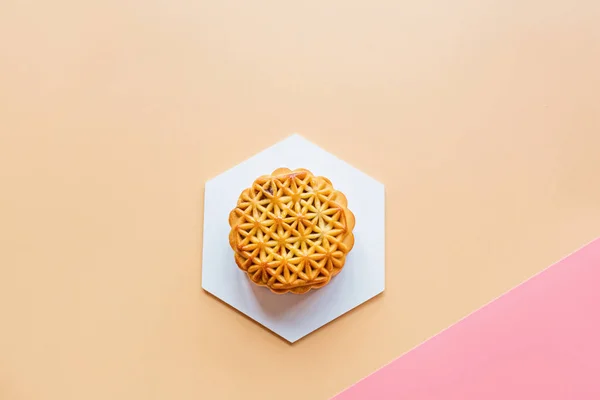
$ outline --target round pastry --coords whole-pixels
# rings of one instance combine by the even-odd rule
[[[355,224],[354,214],[347,208],[347,200],[344,194],[334,189],[329,179],[315,176],[308,170],[279,168],[271,174],[257,178],[252,185],[241,193],[236,206],[229,215],[230,234],[229,241],[238,267],[245,272],[251,281],[278,294],[289,292],[300,294],[326,286],[344,267],[346,256],[354,245],[353,229]]]

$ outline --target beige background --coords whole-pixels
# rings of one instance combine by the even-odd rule
[[[600,234],[600,2],[526,0],[249,2],[188,0],[0,1],[0,400],[259,399],[326,399]],[[387,291],[377,298],[291,346],[200,290],[203,182],[295,131],[328,149],[387,185]]]

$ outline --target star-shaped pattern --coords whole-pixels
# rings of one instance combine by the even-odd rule
[[[286,168],[279,168],[271,174],[257,178],[251,187],[243,191],[238,200],[237,207],[230,212],[229,221],[231,228],[229,242],[235,253],[236,264],[256,284],[267,287],[274,292],[280,294],[288,292],[299,294],[325,286],[344,266],[346,256],[354,245],[353,229],[355,221],[353,213],[348,209],[346,197],[340,192],[334,189],[332,184],[326,177],[317,177],[305,169],[290,170]]]

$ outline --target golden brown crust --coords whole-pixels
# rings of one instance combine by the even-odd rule
[[[271,175],[261,176],[254,181],[253,185],[242,192],[235,207],[229,215],[230,234],[229,241],[237,265],[255,284],[268,287],[273,293],[282,294],[288,292],[300,294],[326,286],[344,267],[346,255],[354,246],[353,230],[355,223],[355,216],[347,207],[347,200],[344,194],[334,189],[328,178],[315,176],[306,169],[277,168]]]

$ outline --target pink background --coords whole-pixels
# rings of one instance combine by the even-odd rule
[[[497,400],[516,399],[600,399],[600,317],[600,238],[557,263],[370,376],[336,397],[335,400],[376,399],[382,400],[393,399]]]

